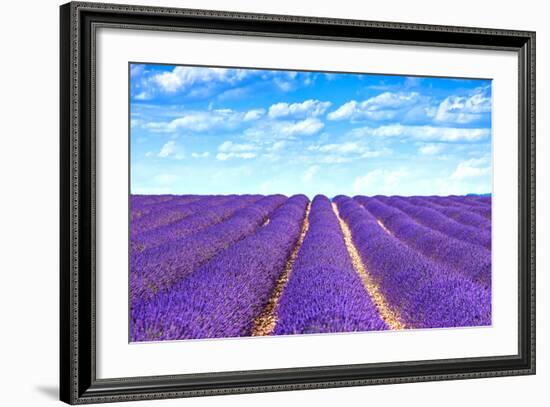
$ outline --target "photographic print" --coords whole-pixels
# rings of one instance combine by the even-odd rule
[[[129,342],[357,332],[414,329],[491,326],[492,87],[490,79],[405,76],[376,73],[330,72],[136,63],[129,63],[129,127],[130,170],[129,219]]]

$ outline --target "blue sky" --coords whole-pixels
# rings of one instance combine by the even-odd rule
[[[199,67],[145,64],[130,64],[131,192],[135,194],[203,194],[282,193],[287,195],[303,193],[311,197],[319,193],[332,197],[338,194],[355,195],[441,195],[491,192],[491,80],[399,76]]]

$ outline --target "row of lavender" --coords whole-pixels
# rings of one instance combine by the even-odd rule
[[[272,334],[285,334],[379,330],[388,328],[365,289],[350,260],[336,213],[327,197],[318,196],[312,201],[309,219],[305,219],[309,199],[300,195],[293,197],[248,195],[244,196],[131,196],[131,260],[130,265],[131,341],[248,336],[254,329],[254,321],[269,301],[305,223],[309,222],[309,229],[276,308],[277,323]],[[491,200],[486,197],[357,197],[353,199],[341,196],[334,199],[341,216],[351,229],[353,240],[364,264],[392,309],[408,328],[488,325],[491,319],[490,218]]]
[[[491,320],[491,293],[489,285],[477,283],[469,274],[478,275],[478,270],[472,271],[463,268],[455,263],[466,262],[471,257],[465,252],[460,252],[461,256],[467,258],[457,260],[431,256],[439,253],[438,249],[415,241],[423,239],[424,233],[429,234],[431,230],[421,225],[391,206],[383,204],[377,199],[363,197],[352,199],[340,196],[335,198],[342,217],[350,226],[354,242],[369,273],[376,282],[391,308],[395,310],[403,323],[407,326],[417,328],[489,325]],[[453,254],[451,245],[457,245],[457,252],[461,247],[461,241],[448,236],[438,241],[431,241],[435,245],[445,245],[445,249],[449,256]],[[486,283],[490,283],[490,262],[488,272]]]

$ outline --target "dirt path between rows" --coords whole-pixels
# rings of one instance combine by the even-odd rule
[[[252,332],[252,336],[266,336],[272,334],[277,322],[277,318],[276,311],[279,300],[288,281],[294,264],[302,244],[309,228],[309,220],[308,220],[311,207],[311,202],[309,202],[307,207],[299,237],[288,259],[284,269],[277,282],[274,290],[267,304],[262,312],[255,320]]]
[[[362,282],[365,289],[375,305],[381,317],[388,327],[393,330],[403,329],[407,327],[401,320],[398,314],[390,308],[385,298],[377,285],[369,274],[352,239],[351,230],[345,221],[341,218],[336,204],[332,203],[333,210],[338,219],[344,238],[346,247],[350,256],[354,268]]]

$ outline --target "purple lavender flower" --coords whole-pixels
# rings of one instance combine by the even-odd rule
[[[318,195],[313,199],[309,220],[309,230],[300,249],[287,285],[284,290],[277,309],[278,320],[274,334],[296,334],[380,330],[387,329],[354,269],[349,256],[338,220],[332,209],[330,201],[324,196]]]
[[[211,227],[194,234],[188,238],[174,239],[165,244],[131,255],[130,272],[130,297],[132,302],[140,298],[150,299],[159,292],[168,289],[215,255],[226,248],[253,233],[277,207],[284,203],[287,198],[282,195],[272,195],[261,199],[255,203],[239,210],[230,218]]]
[[[420,225],[400,210],[384,204],[379,199],[363,197],[354,197],[356,201],[362,205],[380,221],[396,237],[425,256],[443,265],[450,266],[475,282],[479,282],[488,288],[491,283],[491,252],[485,248],[462,241],[451,237],[430,228]]]
[[[423,225],[443,233],[451,237],[470,243],[477,244],[488,249],[491,249],[491,231],[486,229],[481,229],[464,225],[448,218],[444,215],[437,211],[426,207],[411,205],[408,200],[400,197],[394,197],[386,199],[385,203],[402,211],[419,223]]]
[[[403,322],[409,327],[418,328],[469,326],[489,325],[491,321],[491,293],[490,289],[474,282],[444,264],[433,262],[385,231],[368,211],[356,201],[343,196],[335,197],[341,215],[350,226],[354,242],[367,269],[377,283],[389,304],[400,316]]]
[[[133,341],[164,339],[206,338],[243,336],[251,335],[253,320],[262,311],[269,299],[279,276],[283,272],[287,260],[299,236],[308,200],[304,195],[297,195],[292,197],[272,214],[270,222],[243,240],[227,248],[170,289],[158,295],[150,301],[138,301],[132,306],[131,335]]]

